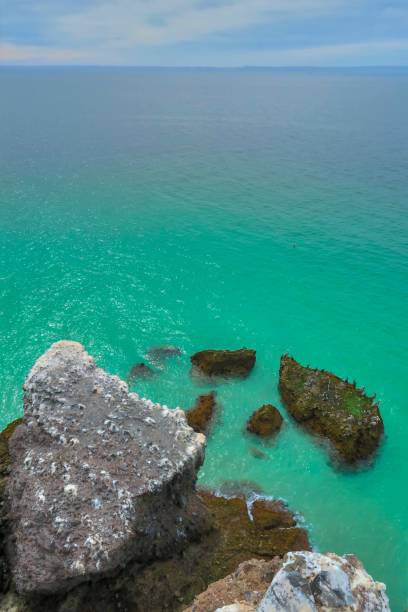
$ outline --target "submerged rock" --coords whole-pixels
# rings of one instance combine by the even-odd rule
[[[196,353],[191,357],[191,361],[195,369],[200,373],[210,377],[214,376],[225,377],[238,377],[242,378],[248,376],[255,364],[256,358],[256,350],[243,348],[238,350],[204,350]]]
[[[243,497],[249,497],[255,494],[261,495],[265,492],[260,485],[254,481],[243,479],[245,480],[226,480],[221,482],[217,488],[217,492],[221,495],[227,497]]]
[[[136,380],[152,378],[156,373],[151,367],[143,363],[140,363],[133,365],[128,374],[127,379],[128,384],[133,384]]]
[[[384,584],[376,582],[369,576],[360,562],[352,555],[339,556],[331,553],[325,555],[309,552],[290,552],[285,558],[281,568],[275,575],[256,612],[325,612],[329,610],[337,610],[341,612],[390,612]]]
[[[211,393],[199,396],[194,407],[186,411],[186,416],[189,426],[197,432],[207,435],[213,418],[216,405],[215,394],[216,393],[212,392]]]
[[[189,507],[198,468],[203,460],[204,436],[197,434],[187,425],[183,411],[167,409],[129,393],[125,382],[100,370],[78,342],[60,342],[53,345],[35,364],[25,383],[24,419],[9,441],[11,471],[6,490],[13,544],[12,571],[17,591],[28,594],[53,593],[70,589],[79,583],[112,574],[133,559],[143,562],[168,556],[184,548],[189,541],[200,534],[203,528],[199,510],[192,513]]]
[[[369,458],[378,447],[384,430],[383,422],[378,407],[373,398],[366,396],[362,390],[353,385],[326,371],[304,367],[287,355],[281,358],[279,387],[282,398],[290,414],[303,426],[310,431],[329,440],[342,461],[350,464]]]
[[[249,450],[250,453],[254,458],[259,459],[265,460],[269,459],[269,457],[266,453],[255,447],[251,447]]]
[[[168,358],[181,356],[184,352],[179,348],[172,345],[162,345],[164,346],[159,346],[149,349],[146,356],[149,361],[155,365],[162,366],[163,364]]]
[[[277,433],[281,428],[283,421],[282,417],[277,408],[270,404],[266,404],[254,412],[247,424],[247,431],[255,434],[261,437],[269,437]]]

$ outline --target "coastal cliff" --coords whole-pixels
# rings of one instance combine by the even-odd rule
[[[198,605],[202,593],[235,572],[235,594],[243,593],[245,579],[241,564],[248,563],[263,586],[253,601],[261,601],[271,582],[285,567],[282,560],[289,551],[298,551],[300,555],[311,554],[307,531],[297,524],[295,515],[282,503],[237,493],[227,498],[195,487],[197,472],[204,459],[205,437],[188,426],[183,410],[170,410],[130,392],[124,382],[98,368],[79,343],[65,341],[54,344],[34,365],[24,385],[24,417],[9,426],[0,436],[0,612],[118,612],[177,612],[192,604],[193,611],[212,612],[216,607]],[[370,589],[381,594],[379,611],[388,611],[382,585],[374,587],[368,582]],[[353,610],[370,611],[355,598],[356,606]],[[299,609],[293,592],[294,611]]]

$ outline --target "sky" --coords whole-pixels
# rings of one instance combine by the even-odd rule
[[[25,65],[52,64],[166,66],[359,66],[408,65],[408,0],[0,0],[0,64],[21,64]]]

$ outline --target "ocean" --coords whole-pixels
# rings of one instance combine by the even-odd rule
[[[408,605],[408,436],[407,315],[408,281],[408,70],[167,70],[96,68],[4,68],[0,70],[0,338],[0,428],[22,414],[22,384],[32,364],[55,340],[80,340],[101,367],[124,378],[152,346],[171,343],[183,349],[182,359],[173,359],[151,379],[134,383],[134,391],[171,407],[189,408],[206,389],[216,389],[219,408],[198,481],[216,487],[226,480],[252,481],[267,495],[283,498],[302,516],[317,550],[356,554],[375,578],[386,583],[393,611],[400,612]],[[289,419],[277,389],[280,356],[287,351],[303,364],[328,369],[377,395],[385,426],[385,438],[373,465],[355,472],[335,470],[324,448]],[[245,346],[257,350],[257,364],[249,379],[210,386],[200,384],[190,376],[190,354],[204,348],[237,348]],[[274,403],[284,415],[284,427],[273,442],[260,442],[244,433],[246,419],[264,403]],[[254,447],[266,454],[264,460],[253,456]]]

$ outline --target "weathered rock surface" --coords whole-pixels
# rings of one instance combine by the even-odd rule
[[[278,409],[270,404],[266,404],[254,412],[247,423],[247,431],[255,434],[261,437],[269,437],[277,433],[280,429],[283,423],[283,419]]]
[[[294,552],[287,555],[280,570],[276,573],[271,584],[257,609],[257,612],[326,612],[330,610],[337,610],[341,612],[389,612],[388,598],[385,593],[385,586],[381,583],[376,582],[369,576],[360,562],[353,555],[346,555],[342,557],[329,553],[325,555],[308,552]]]
[[[213,418],[216,406],[215,393],[211,391],[211,393],[199,396],[194,407],[186,411],[186,418],[189,425],[195,431],[207,435]]]
[[[242,561],[253,558],[272,558],[276,556],[283,556],[288,550],[305,550],[310,548],[307,532],[302,528],[295,526],[295,521],[289,526],[285,526],[283,517],[280,523],[276,519],[276,508],[268,506],[268,502],[263,500],[258,501],[259,508],[255,515],[250,516],[252,505],[243,497],[227,498],[216,496],[207,491],[200,491],[199,495],[206,507],[210,510],[218,535],[213,551],[214,556],[213,561],[216,566],[224,568],[221,576],[225,576],[235,570]],[[286,523],[290,522],[289,517],[293,518],[293,514],[286,509],[287,514]],[[275,522],[276,527],[271,526]]]
[[[158,366],[162,366],[168,358],[177,357],[181,356],[183,353],[181,349],[175,346],[171,345],[165,345],[161,346],[153,347],[147,352],[146,358],[152,363]]]
[[[7,486],[7,496],[13,542],[12,570],[17,591],[28,594],[58,592],[71,588],[81,582],[111,574],[132,560],[144,562],[171,555],[183,549],[190,540],[201,533],[203,526],[199,508],[194,514],[188,507],[194,488],[197,470],[203,459],[204,436],[197,434],[187,425],[183,411],[167,409],[128,392],[127,384],[98,368],[79,343],[59,342],[51,347],[34,365],[25,384],[24,419],[10,439],[11,471]]]
[[[5,502],[5,491],[10,469],[9,440],[15,429],[23,420],[17,419],[8,426],[0,435],[0,595],[8,590],[10,583],[10,573],[6,555],[6,540],[8,536],[7,509]]]
[[[285,528],[296,526],[296,521],[293,514],[282,501],[276,500],[256,499],[252,505],[251,509],[251,513],[254,521],[257,526],[262,529]]]
[[[279,388],[284,403],[294,419],[311,432],[329,440],[342,461],[349,464],[369,458],[378,447],[384,430],[383,422],[378,407],[373,398],[366,396],[362,390],[353,385],[326,371],[304,367],[287,355],[281,358]]]
[[[237,377],[242,378],[248,376],[255,364],[256,358],[256,350],[243,348],[238,350],[205,350],[195,353],[191,358],[192,364],[196,371],[208,377]]]
[[[148,379],[154,377],[156,373],[151,367],[143,363],[138,363],[133,366],[130,370],[127,377],[127,383],[132,384],[138,380]]]
[[[247,606],[247,610],[253,610],[261,600],[270,584],[274,575],[279,568],[282,561],[280,557],[276,557],[269,561],[253,559],[242,563],[238,566],[236,571],[224,578],[211,584],[208,589],[195,598],[193,604],[184,611],[187,612],[212,612],[218,609],[234,609],[229,606],[239,606],[238,610],[241,612]]]

